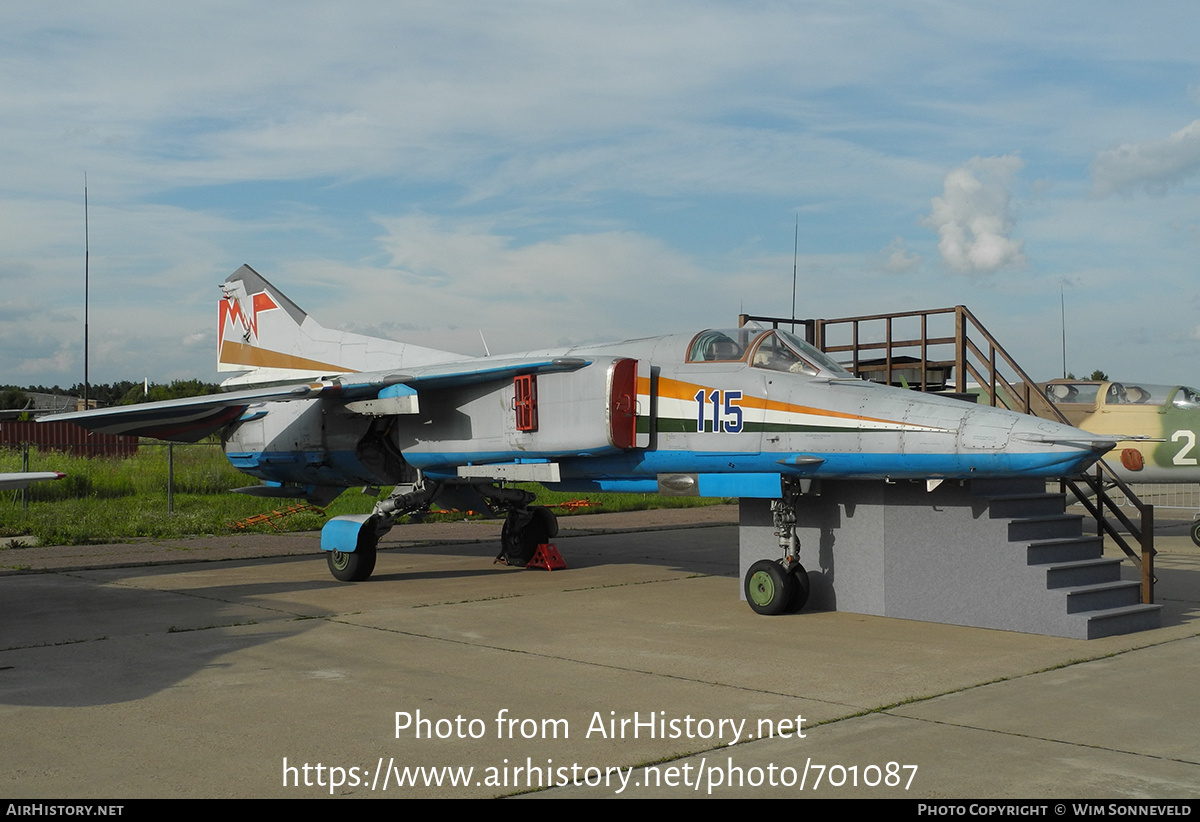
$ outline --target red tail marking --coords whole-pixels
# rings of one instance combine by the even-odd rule
[[[241,305],[235,298],[227,296],[219,302],[219,325],[218,344],[224,339],[227,322],[232,324],[239,325],[251,336],[257,339],[257,323],[259,312],[280,308],[265,290],[250,296],[251,315],[248,319],[242,311]]]

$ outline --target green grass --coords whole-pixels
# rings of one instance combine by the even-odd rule
[[[23,508],[21,491],[0,492],[0,550],[18,550],[24,536],[35,538],[41,544],[82,544],[117,542],[140,538],[174,538],[235,533],[234,523],[294,504],[299,500],[258,498],[229,492],[258,482],[236,470],[227,462],[218,444],[208,443],[174,447],[174,513],[167,514],[168,461],[166,445],[142,444],[136,456],[125,458],[76,458],[60,452],[31,449],[29,469],[22,469],[20,451],[0,449],[0,472],[33,471],[65,471],[65,478],[27,488],[28,506]],[[538,495],[537,504],[548,505],[585,498],[591,505],[577,509],[574,513],[596,513],[669,507],[688,507],[718,503],[724,500],[664,497],[644,494],[575,494],[551,491],[534,484],[521,484]],[[326,507],[326,516],[369,513],[376,499],[350,488]],[[279,530],[298,531],[320,529],[326,518],[316,513],[299,513],[274,522]],[[266,533],[277,531],[269,524],[260,524],[248,530]],[[463,519],[464,512],[433,515],[438,519]],[[573,512],[555,509],[562,516]]]

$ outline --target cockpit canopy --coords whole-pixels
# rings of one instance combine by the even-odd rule
[[[689,346],[687,362],[747,362],[752,367],[784,372],[805,374],[809,376],[822,375],[841,379],[854,378],[841,365],[799,337],[781,329],[768,329],[755,326],[746,326],[736,329],[709,329],[696,335]]]
[[[1169,403],[1173,407],[1184,409],[1200,409],[1200,392],[1190,387],[1137,383],[1057,380],[1046,385],[1046,394],[1054,404],[1097,404],[1097,400],[1102,398],[1105,406],[1139,405],[1150,406],[1165,406]]]

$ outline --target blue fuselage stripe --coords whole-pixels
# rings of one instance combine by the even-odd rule
[[[1047,477],[1076,475],[1093,458],[1089,451],[1052,449],[1042,452],[997,452],[924,454],[807,452],[823,462],[798,465],[780,465],[780,453],[708,453],[689,451],[636,451],[589,457],[564,457],[556,459],[551,455],[524,454],[525,459],[549,459],[558,462],[564,484],[594,481],[633,483],[639,491],[660,474],[685,473],[710,474],[743,474],[768,473],[810,477],[915,479],[934,478],[961,478],[1021,475]],[[229,459],[235,467],[263,479],[286,483],[335,485],[346,487],[359,484],[361,473],[353,469],[359,463],[351,451],[326,453],[320,462],[307,460],[302,452],[230,452]],[[432,478],[455,478],[458,465],[511,462],[512,453],[414,454],[410,461]]]

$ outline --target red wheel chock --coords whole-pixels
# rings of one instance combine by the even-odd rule
[[[539,544],[533,556],[526,566],[528,568],[538,568],[550,571],[568,568],[554,544]]]

